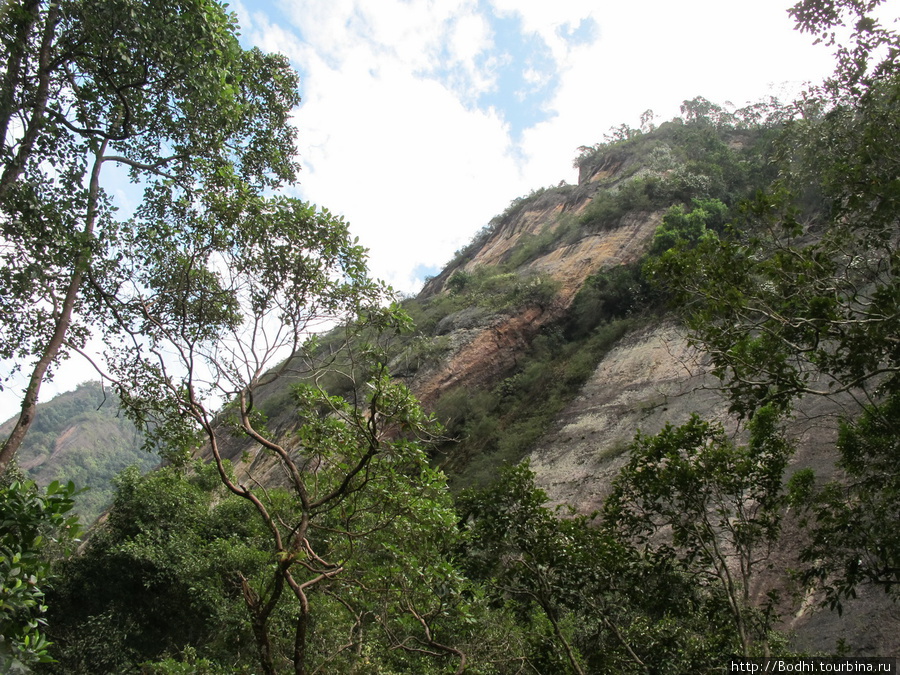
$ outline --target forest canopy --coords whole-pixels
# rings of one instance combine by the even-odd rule
[[[790,11],[799,28],[837,48],[836,75],[791,105],[768,103],[733,112],[701,98],[685,101],[682,117],[657,127],[619,128],[603,143],[582,148],[581,167],[619,160],[631,172],[554,231],[525,239],[501,267],[451,271],[445,292],[399,308],[390,289],[368,277],[365,252],[339,216],[280,193],[298,171],[291,111],[298,102],[297,79],[284,57],[241,48],[234,16],[215,0],[12,1],[0,11],[0,34],[6,59],[0,89],[3,173],[0,177],[0,357],[15,360],[29,376],[22,409],[0,453],[0,662],[7,671],[61,673],[594,673],[719,672],[726,658],[793,654],[788,635],[777,630],[785,598],[752,595],[762,569],[771,569],[788,507],[798,516],[801,582],[837,610],[866,583],[896,595],[900,556],[896,532],[900,325],[897,149],[900,141],[900,38],[869,15],[878,2],[803,0]],[[618,336],[662,306],[676,313],[709,359],[745,435],[737,439],[701,416],[634,439],[603,509],[592,515],[550,505],[529,464],[517,462]],[[557,240],[617,228],[627,212],[659,212],[661,223],[641,262],[590,277],[560,320],[537,338],[517,370],[489,391],[451,390],[429,414],[391,370],[392,357],[455,312],[550,306],[558,288],[545,277],[515,273]],[[20,476],[14,460],[28,435],[41,432],[35,416],[38,392],[62,358],[85,352],[90,335],[108,345],[98,369],[166,466],[143,477],[134,469],[119,474],[110,511],[79,546],[73,483],[40,488]],[[846,481],[820,480],[808,469],[785,476],[795,446],[784,432],[786,422],[808,396],[849,399],[835,448]],[[450,488],[434,449],[451,439],[484,461]],[[121,218],[108,195],[109,168],[124,167],[144,195],[133,215]],[[539,200],[566,198],[563,187],[516,200],[495,226]],[[833,43],[840,25],[850,31],[848,42]]]

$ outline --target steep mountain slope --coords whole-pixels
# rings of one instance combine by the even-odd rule
[[[655,311],[655,298],[632,277],[615,295],[615,273],[644,258],[668,209],[696,198],[715,198],[732,207],[770,176],[764,160],[770,140],[765,132],[674,124],[624,142],[590,149],[580,159],[580,185],[545,189],[515,202],[437,277],[429,282],[415,302],[429,308],[448,296],[465,295],[467,285],[458,282],[495,270],[514,271],[521,278],[549,278],[557,287],[553,299],[519,306],[515,311],[484,313],[480,322],[471,305],[488,304],[473,293],[469,304],[445,315],[434,324],[447,349],[441,361],[411,377],[413,389],[437,410],[462,440],[446,447],[444,461],[459,487],[482,483],[495,474],[497,464],[527,458],[553,502],[570,504],[583,514],[599,509],[626,458],[625,450],[637,431],[653,435],[667,424],[682,425],[695,412],[737,434],[741,431],[704,354],[690,345],[686,330],[664,312]],[[786,628],[796,632],[797,646],[804,649],[830,651],[842,640],[864,654],[891,654],[900,649],[895,633],[887,628],[875,634],[865,624],[897,627],[896,608],[884,594],[870,589],[844,607],[845,618],[815,608],[814,597],[795,605],[794,589],[781,578],[764,576],[753,591],[760,600],[772,589],[785,597]],[[814,398],[801,403],[788,431],[797,448],[787,474],[812,467],[820,477],[833,475],[838,421],[847,401]],[[775,558],[780,569],[795,567],[799,534],[789,522]],[[603,348],[590,350],[576,338],[578,324],[590,334],[612,333]],[[502,401],[538,373],[516,411]],[[588,376],[571,377],[571,363],[579,359],[592,365]],[[553,359],[541,354],[543,341],[560,355],[573,348],[572,356]],[[561,388],[564,393],[548,415],[539,413]],[[606,297],[590,306],[591,292],[606,288]],[[524,434],[520,429],[537,420]]]
[[[475,474],[489,475],[491,463],[521,460],[558,422],[552,420],[583,386],[596,365],[618,339],[639,340],[631,331],[646,332],[648,325],[659,321],[660,296],[641,276],[640,265],[668,209],[696,198],[713,198],[728,206],[766,180],[765,154],[770,132],[765,129],[719,129],[707,124],[684,124],[678,119],[652,132],[618,142],[585,149],[579,160],[580,184],[543,189],[513,202],[503,215],[496,217],[407,307],[421,329],[416,349],[432,356],[408,378],[415,393],[464,439],[458,446],[446,446],[450,472],[464,476],[462,483],[480,482]],[[458,406],[461,391],[470,402],[474,392],[482,392],[481,406],[496,409],[490,422],[502,438],[486,443],[481,411]],[[651,389],[661,386],[655,377],[680,382],[681,373],[674,363],[669,372],[648,374]],[[612,440],[612,446],[630,438],[638,427],[638,417],[620,425],[624,437]],[[504,278],[507,286],[519,284],[530,292],[498,291]],[[474,454],[483,467],[467,473],[464,467]],[[512,427],[530,426],[528,434],[510,433]],[[552,410],[540,411],[547,397]],[[503,402],[520,398],[515,406]],[[535,457],[536,468],[546,464]]]
[[[514,201],[405,306],[418,327],[413,335],[395,339],[386,347],[391,369],[447,427],[449,439],[433,457],[449,473],[454,489],[484,485],[495,477],[499,466],[528,458],[549,498],[588,514],[601,506],[626,458],[625,449],[638,431],[652,435],[668,424],[682,425],[695,411],[740,437],[741,429],[709,368],[706,357],[689,344],[685,330],[664,310],[664,291],[651,286],[640,270],[648,252],[665,244],[660,230],[702,206],[709,210],[705,228],[723,228],[739,201],[772,180],[773,167],[767,160],[773,130],[763,127],[720,127],[701,119],[688,124],[678,119],[650,132],[584,150],[579,160],[580,184],[546,188]],[[864,634],[865,619],[896,626],[895,610],[883,596],[870,593],[844,609],[855,620],[842,622],[838,614],[815,612],[813,597],[797,605],[790,596],[794,590],[784,579],[763,576],[753,591],[758,598],[775,589],[785,597],[786,627],[798,632],[797,644],[809,650],[834,650],[838,637],[868,654],[887,654],[900,647],[890,630],[880,637]],[[810,466],[830,475],[840,401],[813,400],[801,407],[789,431],[798,448],[788,473]],[[237,474],[264,482],[280,480],[277,462],[253,443],[223,436],[223,454],[235,462]],[[287,397],[288,377],[261,397],[260,405],[276,433],[290,430],[297,420]],[[798,537],[790,524],[777,555],[781,569],[791,567]]]
[[[553,428],[553,418],[577,393],[605,353],[624,335],[658,320],[659,297],[640,276],[640,263],[667,210],[674,204],[690,204],[694,197],[717,199],[729,205],[772,178],[765,158],[772,131],[764,127],[742,128],[718,127],[703,120],[690,124],[677,119],[649,133],[584,149],[578,160],[580,182],[541,189],[514,201],[505,212],[491,221],[417,296],[404,303],[416,326],[415,335],[396,340],[388,349],[393,375],[405,380],[427,409],[434,410],[448,424],[455,441],[445,447],[445,464],[453,474],[460,475],[474,456],[491,463],[522,460],[539,437]],[[274,429],[288,429],[293,423],[286,392],[294,378],[286,377],[259,399]],[[479,406],[497,413],[491,425],[511,442],[519,441],[508,433],[511,426],[525,424],[530,428],[516,448],[496,456],[497,446],[484,433],[472,433],[480,416]],[[223,438],[239,473],[252,463],[259,472],[266,460],[258,456],[251,443]],[[530,384],[546,390],[547,379],[556,387],[551,408],[538,413],[525,390]],[[460,410],[459,398],[468,401]]]

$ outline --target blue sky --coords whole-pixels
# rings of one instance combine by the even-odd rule
[[[238,14],[245,44],[287,54],[300,74],[303,101],[296,114],[301,157],[300,196],[346,216],[362,243],[370,249],[372,271],[404,293],[416,293],[426,275],[436,273],[478,230],[513,199],[537,188],[577,179],[571,163],[579,146],[599,142],[610,128],[624,122],[636,126],[643,111],[653,109],[660,122],[677,115],[681,101],[700,95],[716,102],[740,105],[771,95],[788,98],[809,81],[818,82],[832,70],[830,51],[795,31],[783,0],[758,0],[752,3],[723,0],[614,0],[235,0],[231,7]]]

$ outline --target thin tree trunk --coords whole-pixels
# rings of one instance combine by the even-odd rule
[[[14,37],[7,55],[7,61],[0,96],[0,142],[5,144],[10,124],[16,105],[16,89],[21,79],[22,64],[25,59],[32,30],[39,14],[39,0],[27,0],[20,6],[25,17],[19,21],[13,31]],[[11,3],[4,9],[4,13],[12,13],[16,8]]]
[[[268,614],[261,605],[261,600],[254,592],[245,577],[241,576],[242,592],[246,605],[251,616],[251,627],[257,646],[262,672],[266,675],[277,675],[274,663],[274,656],[273,649],[267,626]]]
[[[578,662],[574,652],[569,642],[565,637],[552,609],[541,597],[538,601],[542,608],[546,617],[550,620],[557,638],[563,646],[565,653],[573,672],[577,675],[586,675]]]
[[[308,633],[309,617],[310,611],[307,597],[304,592],[301,601],[301,610],[298,617],[295,635],[294,656],[294,663],[295,675],[307,675],[306,664],[306,654]]]
[[[65,341],[84,276],[84,272],[90,262],[90,249],[84,244],[77,256],[63,302],[55,324],[54,331],[41,356],[35,365],[24,396],[19,417],[13,430],[0,451],[0,476],[5,473],[11,461],[15,456],[34,420],[40,389],[49,367],[57,357],[61,348]],[[91,175],[84,232],[86,242],[91,240],[97,217],[97,204],[99,193],[99,176],[107,143],[104,139],[96,155]]]
[[[44,119],[50,88],[50,65],[52,48],[59,16],[59,4],[53,1],[49,7],[43,31],[38,59],[38,86],[32,110],[15,158],[6,165],[0,179],[0,198],[2,198],[22,172],[32,151]],[[8,94],[4,93],[8,98],[4,103],[14,107],[14,91],[15,83],[11,82]],[[5,134],[1,141],[6,142]],[[3,120],[7,125],[9,120]],[[12,108],[8,113],[12,115]]]

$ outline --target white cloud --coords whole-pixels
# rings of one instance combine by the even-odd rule
[[[623,122],[636,125],[641,112],[651,107],[663,120],[677,114],[680,101],[700,94],[718,103],[730,100],[739,105],[766,94],[768,85],[822,78],[830,69],[830,55],[793,30],[782,0],[760,0],[751,7],[713,0],[660,1],[564,0],[524,3],[519,0],[490,0],[490,6],[470,0],[283,0],[280,8],[287,21],[239,6],[248,34],[261,48],[285,52],[301,71],[303,103],[297,115],[304,172],[300,176],[303,196],[345,215],[371,253],[372,271],[405,291],[414,291],[422,280],[413,277],[415,268],[440,265],[510,200],[534,188],[576,178],[571,164],[578,146],[599,141],[610,127]],[[520,86],[514,91],[497,91],[497,79],[510,54],[491,28],[491,13],[520,19],[523,39],[536,33],[550,49],[553,63],[540,66],[522,61]],[[524,130],[516,142],[505,119],[519,99],[551,81],[558,84],[545,101],[538,102],[547,118]],[[566,38],[575,28],[596,26],[592,43]],[[480,109],[474,104],[485,92],[492,92],[492,103],[505,109]]]
[[[459,61],[466,61],[471,59],[490,46],[490,29],[484,17],[480,15],[471,13],[457,17],[451,26],[449,43],[453,57]]]
[[[372,273],[408,293],[422,285],[414,270],[442,266],[471,235],[526,188],[511,151],[506,124],[494,110],[479,110],[471,104],[478,93],[492,87],[492,73],[475,69],[475,58],[491,47],[491,29],[470,1],[437,3],[388,1],[377,5],[344,1],[336,5],[313,2],[290,6],[293,27],[274,23],[264,15],[243,10],[251,39],[263,48],[285,52],[300,70],[303,101],[295,119],[300,131],[299,148],[304,169],[300,176],[302,196],[347,217],[362,243],[369,248]],[[451,69],[456,78],[438,77]]]
[[[473,101],[479,95],[488,91],[494,87],[496,79],[492,63],[486,68],[476,66],[476,58],[493,46],[490,26],[482,15],[469,13],[457,17],[452,23],[449,33],[448,46],[452,64],[458,64],[465,76],[459,81],[451,81],[452,88],[459,93],[464,101]],[[437,64],[445,67],[450,64]]]
[[[483,224],[508,201],[509,190],[517,190],[517,170],[507,151],[507,139],[502,120],[492,113],[466,109],[449,90],[433,80],[417,77],[394,63],[382,63],[376,75],[371,73],[366,59],[350,58],[339,73],[324,71],[310,85],[315,91],[296,117],[301,130],[301,156],[309,169],[301,177],[304,196],[345,214],[365,245],[371,249],[373,271],[402,290],[411,291],[420,283],[409,276],[417,265],[442,265],[472,232],[472,222]]]

